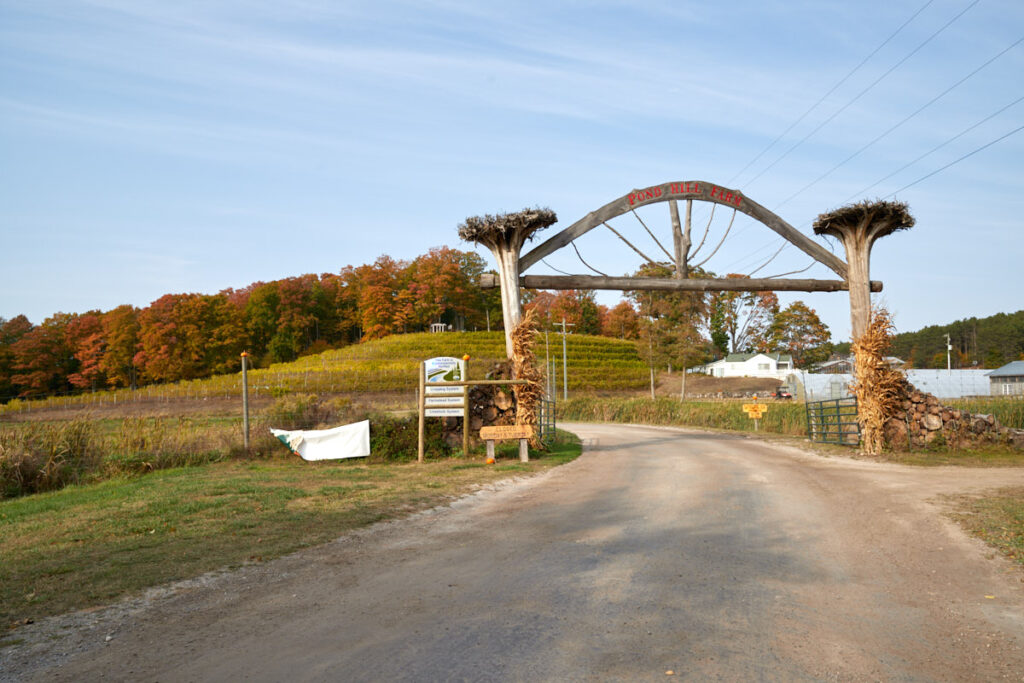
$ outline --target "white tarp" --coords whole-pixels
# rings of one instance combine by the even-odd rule
[[[370,456],[370,440],[369,419],[359,422],[324,430],[302,430],[292,431],[271,429],[272,434],[280,440],[294,452],[307,461],[361,457]]]

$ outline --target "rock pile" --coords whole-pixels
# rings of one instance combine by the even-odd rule
[[[906,382],[900,401],[898,411],[884,423],[884,435],[887,445],[893,448],[917,447],[932,444],[938,441],[957,446],[970,446],[988,443],[1007,443],[1024,450],[1024,430],[1009,429],[999,424],[993,415],[972,414],[942,405],[937,397],[918,390]]]

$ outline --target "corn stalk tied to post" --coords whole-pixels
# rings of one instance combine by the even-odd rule
[[[535,448],[542,448],[537,429],[539,402],[544,394],[543,374],[538,367],[533,349],[537,333],[537,326],[534,308],[530,309],[512,332],[513,360],[513,371],[516,378],[527,383],[514,385],[513,390],[516,400],[516,425],[528,425],[532,428],[531,445]]]
[[[901,373],[891,368],[883,356],[891,341],[893,327],[889,311],[880,307],[874,314],[866,332],[854,340],[851,349],[854,356],[857,373],[850,387],[857,399],[857,411],[862,433],[861,451],[866,454],[876,455],[881,453],[884,441],[883,430],[886,421],[897,412],[906,381]]]

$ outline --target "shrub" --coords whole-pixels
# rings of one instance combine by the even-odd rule
[[[385,414],[375,414],[370,417],[371,454],[368,462],[407,461],[416,459],[418,450],[418,417],[397,417]],[[435,419],[427,419],[425,423],[425,457],[448,457],[453,453],[452,449],[443,439],[443,421]]]
[[[81,480],[97,468],[102,459],[103,445],[95,423],[85,418],[58,424],[37,423],[18,428],[0,428],[0,492],[4,498],[58,489]]]
[[[323,400],[312,394],[291,394],[279,398],[260,417],[274,428],[292,430],[309,430],[319,426],[344,421],[348,414],[351,402],[346,399]]]

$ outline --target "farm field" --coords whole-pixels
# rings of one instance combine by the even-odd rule
[[[463,332],[437,334],[421,333],[393,336],[300,358],[296,361],[248,371],[250,400],[264,404],[284,395],[313,393],[324,396],[370,396],[375,402],[395,408],[414,408],[417,383],[417,363],[429,357],[470,355],[469,376],[482,378],[495,362],[505,358],[503,332]],[[205,379],[142,387],[134,391],[123,389],[29,401],[15,400],[0,407],[0,419],[31,419],[33,415],[87,411],[123,412],[142,411],[147,414],[167,412],[162,406],[183,401],[196,403],[195,412],[214,412],[221,407],[235,412],[242,393],[240,372]],[[643,389],[649,381],[649,368],[640,360],[634,342],[587,335],[567,335],[569,390],[589,392],[629,392]],[[561,341],[558,334],[549,334],[550,355],[559,359],[558,387],[561,387]],[[545,345],[543,337],[534,349],[542,364],[545,356]]]

